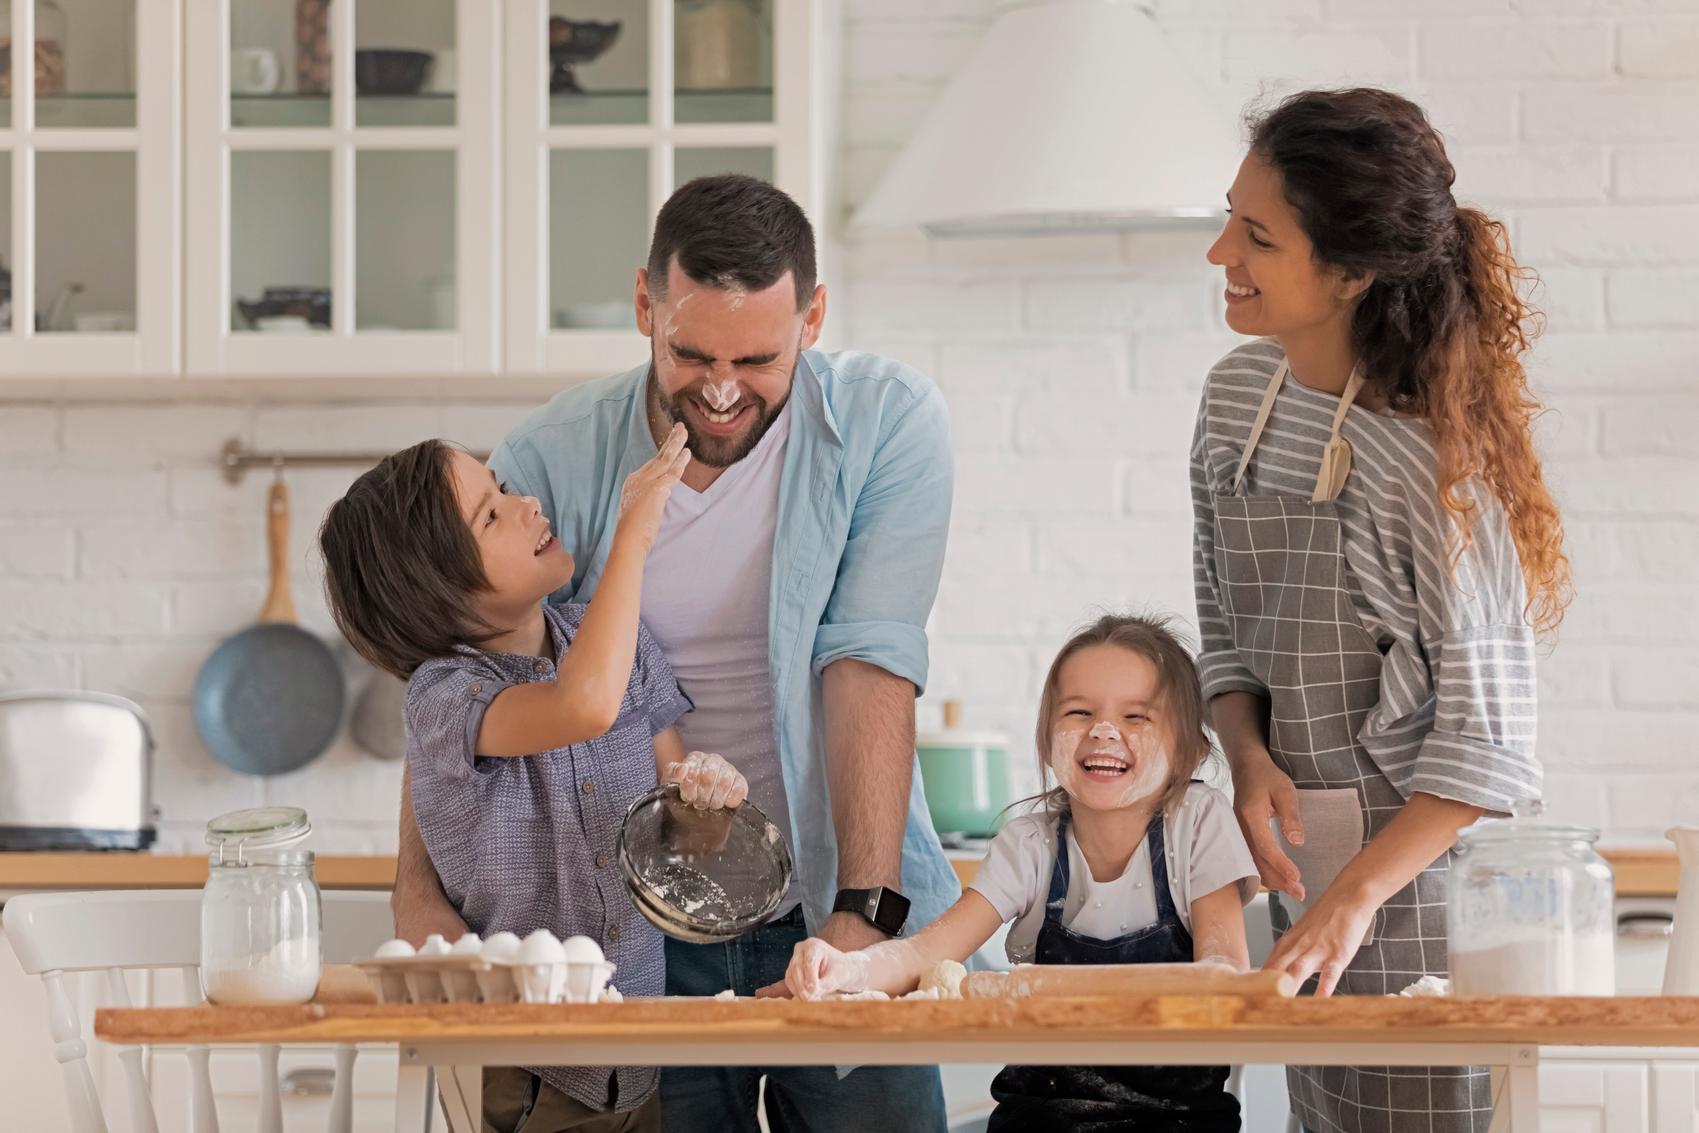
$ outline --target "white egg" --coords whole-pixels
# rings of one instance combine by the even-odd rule
[[[450,948],[450,953],[454,955],[480,955],[482,948],[482,943],[477,934],[469,932],[460,937]]]
[[[430,934],[417,952],[422,956],[437,956],[449,954],[451,950],[450,946],[440,934]]]
[[[573,963],[596,963],[604,961],[605,957],[603,952],[596,942],[587,936],[576,935],[566,939],[563,943],[564,956],[567,961]]]
[[[484,942],[482,952],[483,958],[496,963],[511,963],[516,959],[521,947],[520,939],[512,932],[496,932]]]
[[[518,962],[522,964],[538,964],[557,963],[564,960],[564,950],[560,942],[552,933],[545,929],[538,929],[526,937],[522,942],[518,956]]]
[[[407,941],[399,939],[392,939],[380,945],[376,951],[375,956],[381,959],[408,957],[414,956],[416,952],[415,948]]]

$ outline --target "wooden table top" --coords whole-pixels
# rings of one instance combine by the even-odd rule
[[[118,852],[99,853],[0,853],[0,892],[86,890],[101,889],[199,887],[204,883],[207,869],[205,856]],[[1618,897],[1667,897],[1676,894],[1678,870],[1673,849],[1605,849],[1600,852],[1613,866]],[[326,889],[389,890],[393,885],[397,866],[394,856],[332,855],[317,858],[319,884]],[[952,865],[964,886],[971,883],[980,861],[952,857]]]
[[[1214,995],[1149,997],[1144,999],[1039,997],[965,1000],[799,1002],[787,1000],[631,999],[619,1005],[397,1005],[313,1004],[291,1007],[106,1008],[96,1012],[94,1034],[111,1043],[397,1043],[492,1044],[560,1040],[716,1044],[868,1040],[908,1045],[995,1038],[1006,1041],[1288,1042],[1301,1034],[1304,1043],[1472,1043],[1582,1046],[1699,1047],[1699,997],[1426,999],[1389,997],[1286,998]]]

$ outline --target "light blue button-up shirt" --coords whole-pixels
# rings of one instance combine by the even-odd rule
[[[948,529],[953,479],[948,417],[941,394],[927,378],[900,364],[868,354],[806,352],[793,375],[791,428],[781,480],[769,599],[769,657],[777,744],[791,817],[791,837],[807,928],[815,933],[830,913],[837,886],[837,849],[826,768],[820,673],[834,661],[856,658],[924,688],[929,660],[924,625],[936,595]],[[606,565],[625,478],[657,453],[645,410],[646,365],[618,376],[565,390],[515,428],[491,457],[490,467],[516,493],[535,496],[575,560],[574,577],[551,601],[589,601]],[[932,827],[917,767],[910,794],[902,857],[902,889],[912,902],[909,931],[935,920],[959,895],[959,885]]]

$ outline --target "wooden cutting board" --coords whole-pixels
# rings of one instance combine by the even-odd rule
[[[1008,972],[973,972],[962,980],[962,996],[967,999],[1116,996],[1121,997],[1186,995],[1191,996],[1230,995],[1250,998],[1271,996],[1292,997],[1300,984],[1290,974],[1267,971],[1241,971],[1222,964],[1175,963],[1167,964],[1096,965],[1021,965]]]

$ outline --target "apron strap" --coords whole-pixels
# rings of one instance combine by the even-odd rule
[[[1329,439],[1324,447],[1323,456],[1311,498],[1312,504],[1335,500],[1342,490],[1351,466],[1351,448],[1340,434],[1346,415],[1366,381],[1359,367],[1354,367],[1334,415]],[[1246,473],[1289,371],[1289,364],[1283,359],[1266,388],[1255,420],[1242,452],[1230,492],[1236,496],[1241,490]]]

